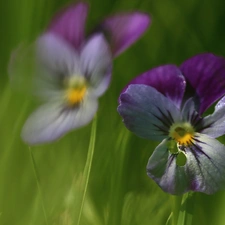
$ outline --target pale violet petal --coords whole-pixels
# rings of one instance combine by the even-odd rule
[[[34,78],[34,85],[33,92],[45,102],[54,98],[60,93],[64,92],[64,84],[66,77],[70,76],[74,74],[80,74],[80,62],[79,57],[75,50],[71,46],[61,39],[55,35],[50,33],[46,33],[39,38],[36,43],[37,64],[37,68],[36,75]]]
[[[183,120],[184,122],[188,122],[192,124],[192,126],[196,128],[200,124],[202,119],[199,115],[196,109],[196,106],[193,98],[189,98],[184,104],[184,105],[182,109],[182,114]]]
[[[154,88],[146,85],[138,84],[132,84],[128,86],[125,92],[120,95],[120,104],[118,108],[118,112],[122,117],[125,124],[127,128],[138,136],[148,139],[155,140],[162,140],[168,136],[171,125],[175,122],[181,122],[181,116],[178,108],[174,105],[172,101],[159,92]]]
[[[89,123],[93,118],[96,112],[98,107],[98,103],[96,98],[86,97],[80,106],[75,108],[69,108],[59,103],[47,103],[39,107],[27,120],[22,130],[22,139],[27,143],[31,145],[39,144],[53,141],[59,138],[68,132],[72,130],[83,126]]]
[[[66,42],[62,39],[51,33],[45,33],[45,34],[38,38],[37,42],[36,43],[36,52],[38,61],[40,64],[41,69],[46,70],[46,76],[49,72],[49,75],[53,75],[53,76],[61,78],[61,77],[68,76],[74,73],[76,73],[80,74],[80,63],[78,54],[74,48],[70,44]]]
[[[216,105],[214,113],[211,115],[206,116],[203,120],[202,124],[202,128],[201,133],[203,133],[215,138],[219,137],[225,134],[225,97],[223,97]]]
[[[180,167],[176,165],[176,156],[175,154],[171,154],[169,150],[168,149],[168,140],[164,139],[161,144],[157,146],[152,155],[149,159],[147,166],[147,172],[148,176],[154,180],[164,191],[173,194],[180,194],[184,193],[189,190],[188,189],[188,183],[189,181],[186,175],[184,167]]]
[[[165,191],[175,195],[182,194],[188,191],[192,191],[203,192],[208,194],[212,194],[221,189],[225,189],[225,166],[224,162],[225,158],[225,146],[215,139],[210,137],[206,135],[197,133],[194,138],[193,145],[184,148],[185,153],[186,157],[186,164],[183,166],[178,166],[176,162],[178,154],[172,154],[168,149],[168,140],[164,140],[155,150],[148,162],[147,168],[147,172],[148,176],[155,180],[158,185]]]
[[[89,39],[83,48],[81,52],[81,59],[82,71],[85,75],[89,82],[91,87],[93,90],[96,96],[99,96],[103,94],[106,90],[107,89],[110,82],[111,77],[112,63],[112,58],[111,54],[110,49],[103,35],[101,34],[95,34]]]

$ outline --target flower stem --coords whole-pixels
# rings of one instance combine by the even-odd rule
[[[178,217],[181,205],[182,199],[182,197],[180,196],[173,196],[171,195],[172,204],[172,208],[173,208],[171,213],[168,219],[167,224],[177,225]]]
[[[194,194],[190,193],[186,193],[185,195],[184,193],[182,200],[179,212],[178,218],[177,225],[191,225],[192,223],[194,208],[194,203],[193,198],[194,200]]]
[[[94,151],[96,136],[97,119],[97,115],[96,115],[93,121],[92,126],[90,140],[88,152],[87,159],[84,170],[83,176],[84,184],[84,188],[81,205],[78,218],[77,225],[81,224],[80,223],[81,218],[84,204],[87,190],[90,174],[92,163],[93,159]]]
[[[46,215],[45,205],[43,199],[42,191],[41,190],[40,181],[39,179],[37,170],[34,157],[30,147],[29,148],[31,159],[32,165],[35,177],[37,185],[41,200],[42,208],[44,215],[46,225],[48,225],[47,214]]]

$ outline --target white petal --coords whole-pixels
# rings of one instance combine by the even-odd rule
[[[203,119],[201,126],[202,126],[201,131],[201,133],[203,133],[215,138],[219,137],[225,134],[225,97],[223,97],[217,104],[215,107],[215,110],[213,114],[209,115],[204,118]]]
[[[67,108],[63,105],[59,103],[48,103],[39,107],[28,119],[25,124],[22,131],[22,137],[25,142],[32,145],[37,144],[41,144],[41,143],[54,141],[54,140],[59,138],[69,131],[78,128],[87,124],[91,121],[97,111],[98,103],[96,98],[86,97],[83,102],[79,107],[72,109]]]
[[[165,139],[155,150],[148,162],[147,169],[148,176],[155,180],[160,187],[165,191],[175,195],[182,194],[188,191],[194,191],[203,192],[208,194],[212,194],[219,190],[225,189],[225,166],[224,162],[225,158],[225,146],[221,143],[215,139],[203,134],[196,133],[194,139],[193,145],[185,146],[186,163],[182,166],[178,166],[176,162],[178,154],[172,154],[168,149],[168,140]]]
[[[63,81],[64,83],[65,78],[74,74],[80,74],[80,62],[78,54],[74,48],[67,43],[55,35],[51,34],[52,33],[47,33],[42,36],[38,39],[36,44],[37,64],[37,73],[34,82],[34,91],[36,95],[40,97],[45,101],[51,100],[59,93],[61,94],[64,90]]]
[[[40,37],[37,41],[36,46],[37,58],[43,68],[43,69],[47,69],[48,72],[56,76],[62,76],[62,75],[66,76],[75,73],[80,73],[80,69],[78,53],[76,51],[71,45],[55,35],[50,33],[47,33]]]
[[[102,95],[106,90],[107,89],[110,82],[112,65],[112,59],[110,49],[107,43],[102,34],[98,34],[91,37],[82,50],[81,55],[81,63],[82,71],[85,75],[89,81],[91,85],[94,90],[95,95],[98,96]]]

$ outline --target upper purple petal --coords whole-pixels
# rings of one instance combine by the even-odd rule
[[[80,47],[84,39],[85,25],[87,15],[88,11],[88,5],[84,3],[80,2],[81,3],[70,5],[55,16],[51,22],[48,28],[48,31],[50,31],[61,37],[68,42],[77,49]]]
[[[106,34],[109,38],[109,39],[114,57],[118,56],[120,54],[132,44],[143,34],[150,24],[151,22],[150,16],[147,14],[139,12],[131,12],[133,13],[129,13],[117,15],[110,17],[107,18],[101,25]]]
[[[165,96],[172,100],[177,107],[180,108],[180,107],[185,89],[186,85],[185,79],[181,73],[181,71],[174,65],[163,65],[165,66],[160,66],[150,70],[133,79],[125,88],[124,91],[126,90],[129,84],[143,84],[154,87],[154,88]]]
[[[210,53],[203,53],[205,54],[200,54],[189,59],[184,62],[180,67],[181,70],[186,79],[195,91],[195,95],[199,102],[199,113],[202,114],[208,107],[225,94],[225,59],[221,57],[214,55]]]

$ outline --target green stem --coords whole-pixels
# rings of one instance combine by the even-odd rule
[[[35,177],[37,185],[41,200],[42,208],[44,215],[46,225],[48,225],[47,215],[46,212],[44,203],[43,198],[42,192],[41,190],[40,181],[39,179],[37,170],[34,157],[30,147],[29,148],[31,159],[32,164]]]
[[[78,218],[77,225],[81,224],[80,223],[81,218],[83,210],[83,208],[85,200],[87,189],[89,180],[91,168],[93,159],[94,151],[96,136],[97,118],[97,116],[95,116],[95,117],[92,124],[91,134],[89,146],[88,152],[87,159],[84,170],[84,176],[83,174],[84,180],[84,188],[81,205]]]
[[[169,225],[173,223],[171,222],[173,217],[173,212],[171,212],[166,222],[166,225]]]
[[[172,205],[173,209],[170,215],[170,220],[172,223],[170,224],[174,225],[177,225],[178,217],[179,213],[182,200],[182,197],[180,196],[172,196],[171,194]],[[171,217],[172,214],[172,219]]]
[[[194,194],[190,193],[187,193],[183,195],[181,206],[179,211],[178,222],[177,220],[177,225],[191,225],[192,223],[194,208],[194,204],[193,197],[194,199]]]

